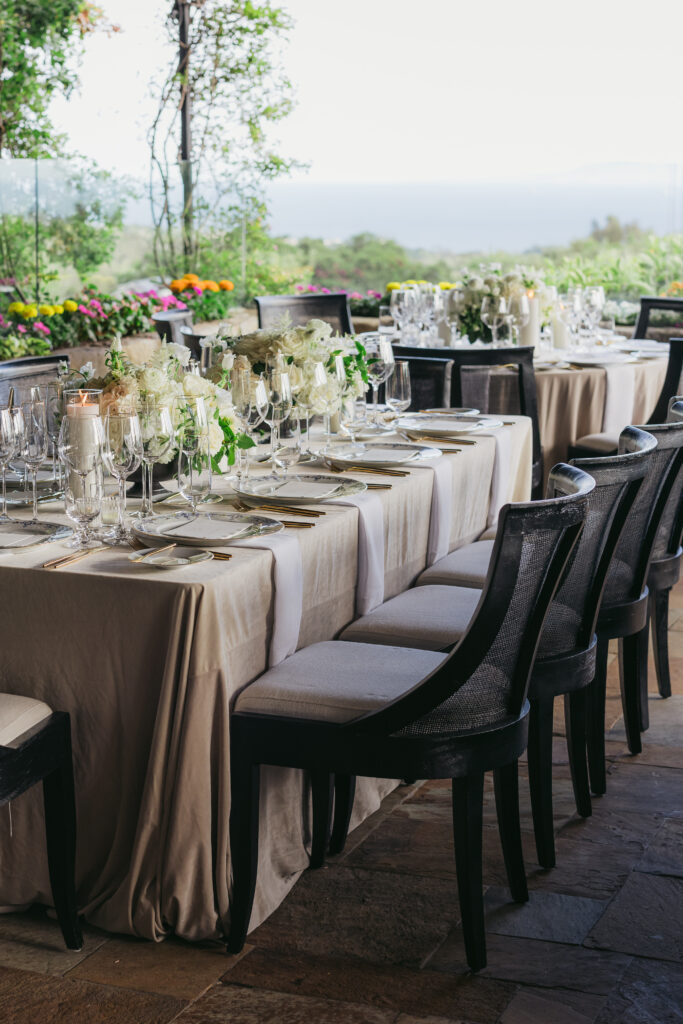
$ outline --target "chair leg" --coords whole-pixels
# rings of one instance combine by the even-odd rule
[[[619,639],[619,660],[622,706],[626,737],[629,750],[633,755],[642,752],[641,731],[642,722],[641,718],[642,698],[641,688],[643,679],[642,666],[642,652],[647,640],[647,629],[645,628],[639,632]]]
[[[335,775],[334,815],[332,833],[329,848],[330,855],[340,854],[344,849],[354,802],[356,783],[356,777],[352,775]]]
[[[527,756],[532,813],[538,861],[542,867],[548,869],[555,866],[552,782],[552,751],[553,699],[538,699],[534,698],[531,702]]]
[[[325,860],[325,854],[330,833],[334,787],[334,775],[325,771],[313,771],[311,775],[312,803],[312,840],[311,845],[310,868],[315,869],[322,867]]]
[[[457,881],[467,962],[474,972],[486,967],[486,953],[482,875],[483,774],[452,779],[452,810]]]
[[[588,695],[588,688],[585,687],[564,695],[565,730],[570,769],[577,813],[584,818],[591,816],[592,810],[586,755],[586,730]]]
[[[511,763],[494,770],[494,784],[499,832],[509,886],[513,900],[521,903],[529,900],[523,855],[519,809],[518,764],[516,760]]]
[[[260,766],[248,762],[245,750],[239,757],[238,744],[233,741],[231,764],[231,795],[230,840],[233,880],[232,897],[230,905],[230,922],[227,941],[227,952],[239,953],[244,946],[247,936],[255,892],[258,862]]]
[[[43,788],[48,864],[53,898],[58,920],[67,948],[77,950],[82,948],[83,940],[77,912],[75,884],[76,817],[71,747],[69,726],[66,718],[63,758],[58,767],[43,779]]]
[[[669,599],[670,590],[666,589],[652,592],[649,596],[649,604],[650,618],[652,625],[652,638],[654,662],[656,671],[658,690],[661,697],[666,698],[671,697],[671,687],[669,665],[668,639]]]
[[[588,763],[591,792],[597,795],[603,795],[606,791],[605,748],[605,710],[608,639],[598,635],[596,658],[596,668],[595,677],[588,689],[587,699],[588,709]]]

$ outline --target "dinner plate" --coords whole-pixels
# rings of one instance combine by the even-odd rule
[[[161,570],[169,570],[200,563],[208,560],[212,560],[214,556],[212,551],[204,550],[195,551],[191,548],[176,547],[173,551],[156,555],[149,555],[141,561],[141,557],[149,551],[154,551],[153,547],[146,550],[137,550],[127,557],[132,564],[140,564],[143,568],[148,567]]]
[[[18,551],[38,545],[65,539],[73,534],[73,529],[66,525],[44,521],[34,522],[15,520],[0,521],[0,550],[7,551],[14,550]]]
[[[261,477],[248,482],[241,488],[236,484],[234,489],[237,496],[248,504],[273,504],[294,506],[313,503],[317,504],[340,499],[349,495],[361,493],[367,489],[366,484],[360,481],[322,474],[290,475],[287,482],[292,483],[299,482],[303,484],[318,484],[318,494],[325,494],[325,497],[316,497],[313,490],[302,486],[297,497],[291,488],[283,494],[283,479],[275,476]]]
[[[420,413],[410,414],[417,416],[426,415],[430,416],[435,414],[440,415],[480,415],[480,410],[473,407],[452,407],[447,409],[442,407],[440,408],[429,408],[420,411]]]
[[[152,545],[178,540],[184,545],[199,546],[221,546],[233,543],[238,540],[280,532],[283,528],[281,523],[261,516],[234,512],[198,512],[196,515],[190,512],[179,511],[165,515],[160,515],[136,521],[132,524],[133,531],[138,537]]]
[[[587,352],[573,351],[569,352],[567,357],[570,362],[576,366],[589,367],[596,367],[603,368],[614,365],[619,365],[634,361],[632,355],[628,352],[609,350],[605,350],[601,352]]]
[[[640,355],[648,353],[665,357],[669,354],[669,344],[656,341],[652,339],[621,339],[619,343],[614,345],[613,347],[622,351],[631,352],[636,352]]]
[[[396,427],[411,433],[438,438],[487,430],[497,429],[503,425],[503,421],[495,418],[478,416],[468,417],[467,415],[455,416],[438,415],[432,417],[408,416],[399,418],[396,422]]]
[[[391,442],[379,443],[372,445],[368,444],[360,446],[346,445],[336,446],[324,456],[327,462],[333,465],[347,465],[369,467],[386,468],[406,466],[417,464],[440,457],[442,453],[439,449],[434,447]]]

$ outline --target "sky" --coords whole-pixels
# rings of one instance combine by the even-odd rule
[[[631,164],[630,176],[660,178],[651,165],[683,164],[683,138],[677,127],[680,94],[680,46],[683,6],[670,0],[581,0],[561,5],[548,0],[465,2],[458,0],[280,0],[296,22],[283,54],[285,66],[296,88],[297,108],[275,131],[282,153],[310,164],[295,180],[317,183],[440,183],[587,180],[609,180],[617,165]],[[161,74],[171,53],[162,24],[171,0],[100,0],[102,8],[123,30],[110,38],[99,34],[88,39],[78,95],[54,103],[55,121],[69,136],[72,147],[113,170],[144,178],[149,164],[145,135],[155,108],[150,83]]]

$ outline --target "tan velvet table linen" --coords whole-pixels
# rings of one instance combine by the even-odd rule
[[[40,565],[65,550],[62,545],[46,545],[20,553],[0,555],[0,687],[5,691],[35,697],[71,714],[78,818],[77,879],[79,905],[89,922],[108,930],[159,940],[172,932],[191,941],[218,936],[229,909],[229,709],[236,693],[265,670],[272,619],[272,552],[262,549],[229,547],[234,558],[163,572],[129,564],[123,547],[97,553],[67,569],[46,572]],[[295,532],[302,551],[304,590],[300,647],[336,636],[353,618],[357,560],[357,508],[328,505],[313,529]],[[269,767],[263,771],[259,875],[252,927],[277,907],[308,863],[310,820],[308,785],[302,772]],[[433,473],[416,467],[404,478],[391,478],[392,489],[375,491],[382,501],[385,536],[385,600],[408,587],[425,565]],[[35,787],[13,804],[13,831],[0,829],[0,904],[6,907],[52,902],[47,871],[40,787]],[[474,538],[485,528],[495,445],[494,437],[484,437],[453,456],[453,519],[451,549]],[[515,416],[512,433],[511,501],[529,498],[531,422]],[[376,809],[395,781],[362,780],[354,812],[354,825]],[[43,505],[40,518],[64,520],[58,506]]]

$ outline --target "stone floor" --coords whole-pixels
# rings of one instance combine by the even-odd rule
[[[540,871],[535,861],[527,787],[522,783],[522,814],[531,901],[521,906],[508,902],[490,789],[486,801],[485,872],[489,966],[476,977],[467,972],[460,928],[450,829],[449,786],[439,782],[403,787],[393,793],[376,814],[351,835],[346,852],[319,872],[306,872],[279,910],[249,937],[249,945],[240,957],[228,958],[217,945],[194,946],[172,940],[159,945],[114,937],[87,927],[84,949],[78,953],[65,952],[55,924],[39,912],[0,917],[0,1021],[4,1024],[163,1024],[261,1024],[573,1024],[669,1024],[683,1020],[683,586],[672,598],[670,637],[674,697],[664,702],[651,692],[650,725],[640,757],[628,756],[623,738],[615,657],[611,657],[608,702],[608,793],[594,802],[593,817],[584,821],[574,813],[558,705],[554,779],[558,867]]]

